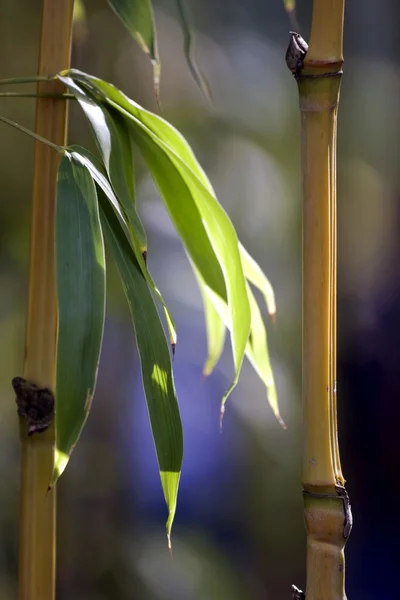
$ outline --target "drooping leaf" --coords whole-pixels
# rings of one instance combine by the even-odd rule
[[[236,233],[227,215],[218,202],[211,186],[184,138],[169,124],[159,117],[143,109],[110,84],[72,69],[66,74],[97,95],[102,94],[104,101],[120,111],[125,117],[127,125],[133,128],[135,142],[139,147],[149,167],[187,252],[207,285],[214,293],[228,303],[232,346],[235,370],[234,382],[223,398],[226,398],[237,382],[250,330],[250,311]]]
[[[176,508],[177,495],[183,454],[183,434],[172,372],[171,361],[163,328],[149,287],[138,264],[134,253],[116,216],[104,196],[100,192],[101,218],[106,243],[116,263],[132,317],[141,364],[143,382],[159,466],[162,485],[169,512],[167,524],[167,533],[170,544],[171,528]]]
[[[280,415],[279,409],[277,392],[272,367],[270,361],[268,349],[266,331],[260,310],[256,301],[254,295],[249,286],[247,286],[250,303],[252,319],[250,338],[246,350],[246,355],[265,386],[267,390],[268,401],[277,419],[284,429],[287,429]]]
[[[245,354],[256,372],[266,387],[268,400],[277,419],[284,429],[286,427],[279,412],[277,392],[269,356],[266,331],[260,310],[249,285],[246,283],[251,311],[251,331],[248,342],[246,346]],[[219,297],[205,284],[200,275],[196,274],[203,298],[208,298],[221,320],[230,331],[230,323],[228,306],[224,300]],[[211,335],[209,339],[209,346],[210,341],[218,346],[221,342],[221,329],[216,329]],[[221,403],[220,425],[222,428],[222,422],[225,410],[225,397]]]
[[[153,67],[153,79],[156,96],[159,97],[159,88],[161,67],[158,53],[157,38],[154,15],[151,0],[108,0],[111,7],[121,20],[129,32],[150,59]]]
[[[115,111],[112,117],[109,109],[105,106],[100,106],[92,97],[90,93],[80,88],[78,84],[69,77],[58,76],[64,84],[76,97],[89,122],[107,173],[108,178],[126,216],[127,222],[132,228],[132,232],[139,244],[141,253],[147,250],[147,244],[146,233],[136,210],[133,160],[131,142],[127,129],[123,123],[122,117]]]
[[[193,265],[193,269],[197,279],[203,302],[207,335],[208,351],[208,356],[203,368],[203,375],[206,377],[211,374],[219,360],[223,350],[226,336],[226,327],[224,321],[222,320],[209,296],[206,291],[203,281],[197,269]]]
[[[144,109],[132,101],[110,84],[73,70],[69,73],[86,88],[96,95],[103,94],[103,100],[120,110],[123,115],[129,116],[135,126],[134,133],[136,140],[151,169],[151,163],[156,164],[158,172],[153,174],[160,189],[164,188],[164,196],[170,189],[170,194],[179,198],[180,192],[186,198],[187,194],[193,197],[193,188],[202,195],[209,193],[215,200],[215,196],[211,185],[189,146],[180,133],[164,120]],[[199,284],[204,298],[210,300],[216,311],[212,314],[206,307],[206,318],[213,319],[217,327],[217,313],[231,332],[232,330],[231,306],[228,310],[226,289],[222,291],[220,286],[221,272],[210,273],[210,269],[197,269],[203,258],[209,265],[212,257],[203,234],[209,235],[206,230],[201,231],[201,225],[194,228],[192,224],[198,222],[198,214],[189,212],[182,215],[183,225],[189,223],[187,234],[189,244],[198,240],[190,240],[190,232],[196,230],[196,238],[201,237],[200,244],[201,251],[197,256],[198,262],[192,259],[196,251],[196,247],[186,248],[202,280]],[[239,243],[239,249],[242,266],[245,275],[264,295],[271,317],[275,311],[274,294],[269,282],[258,265]],[[209,353],[211,347],[211,361],[206,363],[209,371],[219,358],[218,353],[223,343],[223,328],[220,322],[219,327],[208,335]],[[268,382],[269,394],[274,408],[274,392]],[[179,228],[180,223],[174,222],[185,244],[185,238]],[[270,382],[268,375],[268,364],[264,361],[267,366],[267,373],[262,380]],[[177,177],[171,168],[171,161],[177,168]],[[182,210],[187,210],[188,202],[184,201]],[[268,348],[265,347],[266,357],[269,362]],[[186,191],[182,185],[182,179],[186,184]],[[253,358],[251,362],[254,366],[257,361]],[[264,326],[261,319],[260,323],[264,332]],[[246,347],[247,354],[252,351]],[[155,150],[156,145],[162,152]],[[260,358],[258,365],[263,362]],[[223,407],[226,397],[222,401]],[[208,332],[212,331],[208,326]],[[257,372],[260,374],[260,366]]]
[[[119,221],[120,225],[134,252],[138,263],[147,282],[162,304],[164,310],[170,337],[171,345],[174,351],[177,341],[176,327],[163,298],[160,292],[156,286],[146,266],[141,249],[129,225],[126,220],[126,215],[122,213],[120,205],[112,189],[103,165],[100,162],[94,155],[84,148],[75,145],[70,147],[70,150],[77,154],[107,198],[111,205]]]
[[[271,284],[259,265],[251,256],[240,242],[239,245],[240,254],[243,268],[246,279],[261,291],[265,300],[268,312],[272,320],[274,320],[276,315],[276,310],[275,295]]]
[[[104,325],[105,307],[105,263],[103,238],[100,223],[96,191],[91,176],[78,158],[67,153],[62,158],[58,173],[56,215],[56,273],[58,316],[57,358],[56,373],[56,408],[55,419],[56,433],[55,468],[51,482],[52,486],[64,469],[81,432],[89,412],[95,389]]]
[[[198,66],[195,58],[194,39],[194,34],[191,25],[186,4],[186,0],[176,0],[178,12],[184,38],[184,53],[190,71],[194,80],[207,101],[211,103],[211,96],[210,87],[202,72]]]

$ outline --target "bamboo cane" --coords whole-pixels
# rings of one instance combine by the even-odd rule
[[[29,289],[24,366],[24,377],[42,386],[54,387],[57,319],[54,273],[54,220],[56,185],[59,154],[47,146],[36,141],[35,149],[31,237]],[[21,486],[20,533],[19,600],[53,600],[55,593],[55,528],[56,500],[55,491],[47,492],[53,466],[55,432],[53,424],[44,432],[28,436],[25,420],[21,419]],[[38,72],[39,76],[47,76],[69,67],[70,61],[73,0],[43,0],[41,33]],[[44,97],[37,100],[35,132],[59,145],[65,145],[67,117],[66,101]],[[38,83],[38,93],[62,94],[64,90],[58,81]]]
[[[352,522],[350,506],[341,469],[337,433],[336,400],[336,124],[343,59],[342,51],[344,0],[314,0],[310,46],[297,34],[293,33],[287,54],[287,62],[298,83],[301,115],[303,190],[303,397],[304,431],[303,469],[302,478],[305,522],[307,534],[307,577],[306,600],[345,600],[344,546],[350,533]],[[305,597],[294,586],[293,598]]]

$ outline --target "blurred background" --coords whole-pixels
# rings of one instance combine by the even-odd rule
[[[275,288],[278,311],[276,326],[267,322],[270,348],[283,417],[289,429],[283,431],[273,417],[262,384],[247,363],[227,407],[223,435],[218,434],[219,403],[233,372],[229,343],[215,373],[206,381],[201,380],[206,344],[201,298],[185,254],[142,162],[137,160],[137,182],[140,213],[149,233],[148,265],[174,316],[179,338],[174,367],[185,435],[185,454],[173,538],[173,561],[168,553],[164,527],[167,515],[160,484],[129,316],[115,271],[109,270],[107,323],[97,391],[88,423],[58,488],[58,600],[234,600],[289,599],[291,584],[305,588],[305,538],[302,513],[301,478],[301,220],[299,118],[296,84],[286,67],[284,57],[292,26],[279,0],[219,0],[187,1],[197,39],[197,59],[210,84],[216,106],[208,107],[191,78],[183,53],[183,41],[174,0],[159,0],[155,5],[162,65],[162,115],[176,125],[191,143],[245,245],[265,270]],[[339,115],[338,164],[338,397],[342,462],[353,509],[354,527],[346,548],[348,597],[353,600],[393,597],[398,587],[397,568],[399,525],[398,511],[400,454],[400,287],[399,264],[400,136],[399,9],[396,1],[352,0],[345,9],[345,64]],[[27,285],[33,149],[31,140],[1,123],[0,172],[0,598],[10,600],[17,597],[19,454],[18,431],[11,379],[22,372]],[[85,19],[76,23],[72,65],[113,82],[143,106],[156,111],[150,64],[102,0],[85,0]],[[2,0],[0,31],[0,78],[35,74],[36,70],[40,20],[40,0]],[[33,129],[34,100],[1,99],[0,113]],[[76,106],[71,106],[69,142],[92,146],[86,125]],[[297,18],[302,34],[308,38],[312,2],[299,0]]]

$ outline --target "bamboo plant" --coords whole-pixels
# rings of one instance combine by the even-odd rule
[[[352,527],[352,516],[339,456],[336,407],[336,149],[337,114],[343,59],[342,44],[343,34],[344,0],[314,0],[311,33],[309,46],[299,34],[292,32],[286,60],[298,83],[301,117],[301,141],[303,188],[303,393],[304,435],[302,480],[304,503],[304,513],[307,535],[307,584],[305,596],[309,600],[345,600],[345,577],[344,548]],[[305,595],[293,585],[293,598],[301,598]]]
[[[0,85],[38,82],[36,127],[34,132],[0,115],[0,120],[36,138],[31,237],[30,274],[24,377],[13,377],[21,435],[20,600],[53,600],[55,591],[56,504],[55,485],[67,464],[89,414],[95,388],[104,327],[106,279],[105,245],[117,267],[131,313],[141,365],[143,384],[159,466],[161,482],[168,510],[167,529],[168,545],[176,506],[183,451],[183,435],[173,377],[171,356],[178,341],[173,319],[147,268],[147,238],[137,209],[132,146],[138,147],[153,177],[193,267],[204,302],[208,341],[208,354],[203,373],[209,376],[221,356],[227,328],[230,332],[234,369],[233,379],[221,401],[221,422],[228,396],[237,383],[245,355],[265,385],[269,403],[282,425],[268,350],[265,326],[250,284],[262,291],[270,316],[275,314],[274,294],[268,279],[239,241],[231,221],[218,202],[214,190],[185,139],[173,126],[156,114],[147,111],[108,82],[69,67],[74,0],[43,0],[38,75],[0,81]],[[159,95],[160,66],[151,0],[108,0],[113,9],[149,57],[153,67],[155,93]],[[76,100],[87,118],[98,149],[97,156],[79,146],[66,146],[67,101]],[[188,42],[187,13],[181,11],[189,67],[193,71],[192,37]],[[155,303],[162,305],[168,329],[167,337]],[[33,95],[6,91],[2,97],[28,97]],[[201,86],[201,72],[196,70],[196,80]]]

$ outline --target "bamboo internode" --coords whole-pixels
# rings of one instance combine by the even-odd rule
[[[302,477],[305,521],[307,534],[307,583],[306,600],[345,600],[345,574],[344,547],[351,530],[352,520],[349,498],[345,489],[340,460],[337,430],[336,397],[336,282],[337,276],[336,213],[336,127],[343,59],[342,48],[344,0],[334,0],[328,3],[323,0],[314,0],[310,47],[297,33],[292,33],[286,57],[288,65],[298,82],[301,117],[301,141],[303,186],[303,404],[304,426],[303,465]],[[301,592],[294,587],[292,597],[301,597]]]
[[[32,212],[29,290],[24,368],[24,377],[44,387],[54,388],[57,323],[54,264],[54,219],[57,175],[59,156],[53,149],[36,141],[35,150]],[[55,491],[47,491],[53,469],[54,451],[54,426],[39,434],[28,436],[25,421],[21,418],[21,487],[19,593],[20,600],[53,600],[55,595],[55,526],[56,504]],[[38,75],[48,76],[69,67],[70,61],[73,0],[43,0]],[[64,100],[47,97],[37,99],[35,132],[39,135],[59,145],[64,145],[66,137],[67,105]],[[38,83],[38,93],[61,94],[64,90],[58,81]]]

